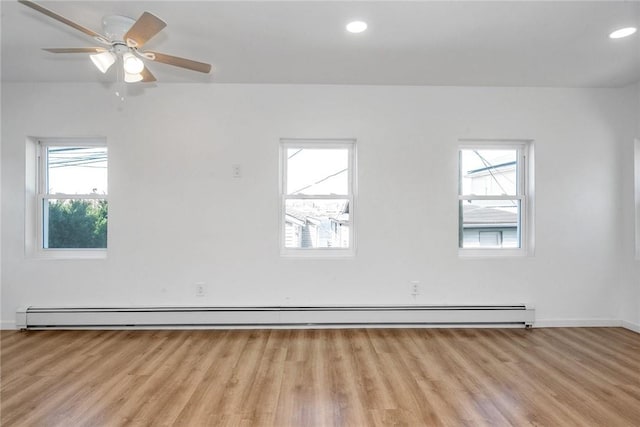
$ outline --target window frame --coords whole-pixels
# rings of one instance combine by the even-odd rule
[[[280,256],[285,257],[295,257],[302,258],[307,257],[316,258],[339,257],[354,257],[356,248],[355,205],[357,191],[356,178],[356,140],[351,138],[327,139],[312,139],[280,138],[280,145],[279,191],[280,199],[279,226],[279,236]],[[296,248],[286,247],[285,229],[286,225],[286,200],[306,200],[304,199],[325,200],[347,199],[349,204],[349,246],[345,248]],[[288,161],[287,150],[292,148],[313,149],[347,149],[348,155],[348,170],[347,187],[348,194],[322,195],[303,194],[299,195],[287,195]]]
[[[35,146],[35,180],[33,184],[34,194],[33,200],[35,206],[33,235],[34,240],[32,254],[39,258],[58,259],[95,259],[106,258],[109,240],[107,236],[107,248],[45,248],[45,229],[44,220],[46,215],[44,206],[47,200],[102,200],[109,201],[107,188],[107,194],[83,194],[49,193],[47,184],[48,174],[48,147],[67,147],[90,148],[103,147],[107,149],[107,177],[109,163],[107,143],[105,138],[91,138],[38,138],[34,140]]]
[[[461,258],[467,257],[474,258],[492,257],[531,256],[534,252],[534,220],[533,216],[534,202],[533,197],[534,193],[533,180],[534,172],[533,165],[533,140],[515,140],[477,139],[460,139],[457,151],[457,184],[458,190],[457,199],[458,225],[458,253]],[[513,200],[519,202],[519,228],[518,239],[520,244],[518,248],[481,247],[473,248],[462,248],[463,230],[463,218],[461,210],[461,202],[466,200]],[[468,195],[462,194],[462,151],[471,149],[484,150],[488,149],[505,150],[516,150],[516,195]]]

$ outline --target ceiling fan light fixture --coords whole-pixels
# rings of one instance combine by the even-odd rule
[[[123,66],[126,73],[131,74],[140,74],[144,68],[144,64],[142,60],[134,55],[134,54],[130,52],[123,53]]]
[[[116,61],[116,55],[110,51],[106,51],[95,54],[90,55],[90,57],[95,66],[103,73],[106,73],[109,69]]]
[[[143,80],[143,77],[141,73],[128,73],[125,69],[124,77],[124,81],[127,83],[134,83],[139,82]]]

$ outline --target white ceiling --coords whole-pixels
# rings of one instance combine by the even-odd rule
[[[148,65],[160,82],[363,84],[420,85],[605,87],[622,87],[640,80],[640,34],[618,40],[610,40],[607,35],[619,26],[640,26],[640,0],[587,2],[471,1],[416,2],[320,1],[41,1],[42,5],[100,33],[102,15],[121,14],[136,18],[146,10],[165,20],[168,26],[144,47],[149,49],[211,63],[215,68],[209,76],[157,63]],[[43,47],[89,47],[97,44],[89,37],[14,1],[2,0],[0,4],[2,16],[1,26],[2,82],[89,82],[114,80],[114,74],[101,75],[85,54],[50,54],[39,49]],[[358,35],[347,33],[344,25],[355,18],[367,21],[370,30]]]

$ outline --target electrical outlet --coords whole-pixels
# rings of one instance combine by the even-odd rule
[[[198,297],[204,297],[206,292],[205,285],[205,283],[203,282],[196,282],[195,285],[195,296]]]
[[[232,174],[233,178],[241,178],[242,174],[241,165],[237,164],[233,164],[235,165],[232,165]]]
[[[416,280],[412,280],[414,281],[410,281],[410,294],[415,297],[421,293],[420,285],[420,281]]]

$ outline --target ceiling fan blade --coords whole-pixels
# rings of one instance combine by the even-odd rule
[[[209,64],[174,56],[156,52],[147,51],[142,53],[142,55],[149,59],[154,61],[163,63],[204,73],[210,73],[212,66]]]
[[[107,51],[107,49],[100,47],[89,47],[85,48],[43,48],[42,50],[53,53],[97,53]]]
[[[156,81],[156,80],[155,76],[151,73],[147,67],[145,67],[141,73],[142,77],[143,77],[142,82],[148,83],[146,82],[152,82]]]
[[[110,44],[106,36],[104,36],[78,24],[54,12],[29,0],[17,0],[22,4],[48,16],[73,28],[80,31],[102,43]]]
[[[166,23],[154,15],[148,12],[144,12],[136,22],[132,26],[124,36],[125,41],[129,47],[141,47],[149,40],[162,30],[166,25]]]

